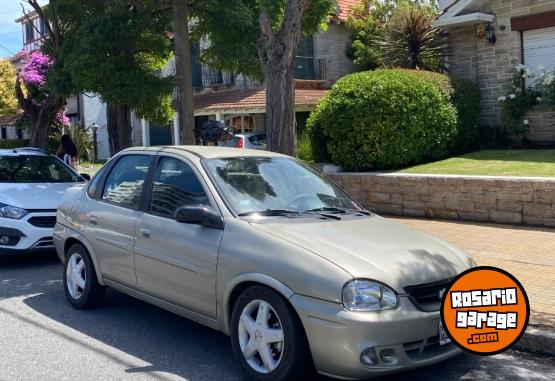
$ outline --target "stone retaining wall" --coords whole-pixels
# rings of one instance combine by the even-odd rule
[[[475,221],[531,225],[538,226],[555,227],[555,179],[533,178],[514,178],[467,176],[416,175],[361,173],[336,173],[328,175],[371,211],[384,214]]]

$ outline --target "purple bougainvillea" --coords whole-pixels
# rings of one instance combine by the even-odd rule
[[[56,118],[56,122],[60,124],[65,126],[69,126],[70,125],[70,121],[69,118],[65,115],[63,111],[61,111],[57,114]]]
[[[23,67],[20,74],[20,77],[27,86],[33,86],[40,87],[46,83],[46,75],[52,64],[51,58],[38,50],[28,54],[27,53],[21,54],[24,56],[23,61]]]

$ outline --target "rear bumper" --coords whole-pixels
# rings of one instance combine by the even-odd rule
[[[401,297],[397,309],[377,312],[356,312],[348,311],[341,305],[294,294],[290,300],[300,317],[306,332],[315,366],[320,373],[344,379],[362,379],[407,370],[437,363],[462,353],[454,344],[440,345],[438,339],[440,312],[425,312],[417,310],[407,297]],[[361,361],[361,354],[368,349],[374,350],[376,362],[372,364],[366,364]],[[381,355],[395,353],[394,361],[383,360]]]

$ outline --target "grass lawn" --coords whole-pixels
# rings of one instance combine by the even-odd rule
[[[77,169],[79,173],[86,173],[92,176],[105,164],[103,163],[94,163],[85,161],[81,161],[80,164]]]
[[[555,150],[485,150],[476,152],[431,163],[411,167],[397,171],[401,173],[434,174],[472,175],[495,176],[517,176],[540,177],[555,177]]]

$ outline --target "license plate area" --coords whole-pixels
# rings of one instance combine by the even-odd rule
[[[443,325],[441,319],[439,322],[439,341],[440,345],[445,345],[451,343],[451,340],[447,334],[447,333]]]

